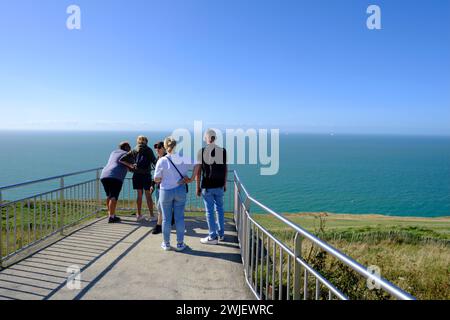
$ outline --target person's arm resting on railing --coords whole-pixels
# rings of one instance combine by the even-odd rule
[[[133,162],[134,156],[133,149],[126,154],[120,158],[119,163],[123,164],[124,165],[131,171],[135,170],[135,164],[130,162]]]

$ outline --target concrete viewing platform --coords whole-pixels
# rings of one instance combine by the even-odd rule
[[[318,265],[305,259],[301,243],[306,240],[311,249],[323,251],[329,260],[347,266],[349,275],[359,277],[363,281],[373,280],[374,274],[364,266],[287,218],[254,199],[241,182],[236,171],[231,171],[224,200],[227,213],[225,228],[225,240],[214,246],[200,244],[200,239],[208,235],[205,215],[197,212],[203,210],[203,204],[191,187],[187,197],[186,228],[185,241],[189,248],[182,252],[161,250],[162,235],[150,234],[155,223],[137,223],[133,215],[136,195],[132,190],[132,178],[125,179],[120,205],[123,221],[119,224],[108,224],[103,205],[100,178],[101,167],[47,178],[0,187],[0,263],[5,269],[0,270],[0,299],[53,300],[92,299],[133,300],[139,299],[186,300],[244,300],[248,299],[269,300],[325,300],[370,298],[379,299],[368,285],[348,294],[348,286],[335,281],[340,273],[326,278],[322,275],[334,272],[331,267]],[[249,212],[263,212],[294,235],[295,242],[276,236],[270,228],[266,229]],[[377,282],[386,297],[407,300],[416,299],[412,295],[380,276]],[[36,194],[32,189],[25,191],[27,187],[44,182],[52,183],[61,187]],[[3,192],[20,190],[31,196],[16,200],[3,201]],[[172,230],[172,246],[177,239]],[[76,176],[81,182],[67,181]],[[240,248],[235,226],[239,229]],[[103,218],[92,218],[101,213]]]
[[[192,299],[196,300],[217,299],[255,299],[246,284],[234,222],[226,218],[226,239],[217,246],[208,246],[200,243],[200,238],[207,236],[207,225],[204,217],[186,216],[186,233],[185,242],[190,247],[183,252],[170,251],[166,252],[161,249],[162,235],[151,235],[151,229],[155,223],[138,223],[132,216],[124,216],[121,224],[108,224],[106,218],[99,219],[87,223],[79,229],[5,269],[0,272],[0,300],[19,299],[34,300],[57,299],[111,299],[115,300],[144,299]],[[66,269],[71,266],[78,266],[81,270],[81,289],[69,289],[66,285],[68,274]],[[172,246],[176,243],[175,231],[171,231]]]

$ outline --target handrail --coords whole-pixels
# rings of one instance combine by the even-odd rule
[[[96,179],[89,179],[91,180],[86,180],[82,182],[62,187],[39,193],[35,194],[31,196],[27,196],[27,197],[15,200],[4,203],[0,203],[0,208],[11,206],[22,202],[31,200],[47,195],[54,193],[56,193],[72,188],[78,187],[91,182],[95,182],[98,180]]]
[[[101,167],[22,183],[0,187],[0,201],[1,199],[1,191],[37,183],[59,179],[61,180],[60,188],[54,189],[28,197],[10,202],[0,203],[0,209],[5,210],[6,222],[5,238],[2,240],[2,231],[0,227],[0,263],[6,258],[16,254],[20,251],[56,232],[61,231],[69,225],[99,212],[101,199],[99,172]],[[264,243],[264,234],[267,241],[267,247],[270,239],[274,246],[273,251],[274,259],[276,245],[287,254],[289,259],[294,257],[294,262],[303,267],[305,271],[305,300],[307,295],[307,287],[306,283],[308,273],[329,290],[330,298],[332,293],[341,300],[347,298],[324,277],[310,266],[299,254],[299,248],[291,249],[253,219],[250,213],[250,206],[254,205],[271,215],[295,231],[298,236],[305,238],[350,268],[366,278],[372,280],[384,290],[399,299],[408,300],[415,300],[413,296],[381,277],[376,277],[372,274],[362,265],[314,235],[263,204],[250,195],[235,170],[230,170],[233,174],[233,180],[227,182],[234,182],[234,212],[239,242],[247,283],[259,299],[262,295],[262,274]],[[36,215],[44,213],[46,217],[53,214],[58,224],[48,232],[36,235],[37,228],[34,227],[34,242],[25,243],[22,247],[16,248],[16,225],[15,220],[17,203],[23,215],[23,207],[27,204],[28,214],[33,214],[36,223]],[[64,185],[64,178],[96,171],[96,178],[67,186]],[[257,276],[258,270],[253,270],[253,261],[258,269],[258,259],[261,258],[259,296],[257,292],[258,283],[252,283],[253,272]],[[12,213],[14,220],[14,229],[10,230],[7,219]],[[2,247],[6,249],[6,256],[2,255]],[[130,201],[131,194],[130,190],[126,201]],[[298,269],[294,275],[298,282]],[[23,222],[21,228],[21,236],[24,232]],[[289,269],[291,264],[288,264],[288,279],[290,279]],[[256,244],[255,237],[253,227],[256,227]],[[268,259],[265,266],[269,270]],[[28,234],[32,231],[28,225]],[[41,221],[40,229],[42,233],[42,221]],[[287,295],[289,296],[289,281]],[[57,210],[52,212],[52,207]],[[261,247],[257,247],[261,241]],[[266,290],[268,285],[266,279]],[[30,213],[32,207],[34,211]],[[30,203],[34,204],[31,208]]]
[[[37,183],[45,182],[49,181],[63,178],[92,172],[95,172],[103,169],[103,167],[99,167],[97,168],[84,170],[70,173],[51,177],[34,180],[27,181],[20,183],[9,185],[4,186],[0,186],[0,191],[2,191],[15,188],[24,186]],[[228,170],[229,173],[233,173],[235,171],[231,170]],[[232,180],[228,180],[228,182],[232,182]]]
[[[281,221],[285,223],[303,236],[307,238],[327,252],[348,266],[362,275],[368,278],[373,278],[373,274],[369,273],[362,265],[357,262],[321,240],[307,231],[303,229],[259,202],[250,196],[249,199],[254,203],[274,216]],[[414,299],[411,295],[396,287],[392,284],[386,280],[382,278],[374,278],[374,280],[384,289],[395,296],[402,299],[406,300],[410,300]]]
[[[24,182],[16,184],[4,186],[0,186],[0,191],[11,189],[37,183],[45,182],[49,181],[63,178],[71,176],[79,175],[81,174],[93,172],[103,169],[102,167],[98,167],[100,168],[91,169],[75,172],[70,173],[52,177],[35,180],[29,181]]]
[[[363,276],[374,281],[377,284],[386,291],[399,299],[406,300],[416,300],[413,296],[399,288],[382,277],[374,277],[374,275],[367,271],[365,267],[320,239],[306,230],[290,221],[283,216],[253,198],[247,191],[245,187],[242,183],[236,171],[234,171],[235,180],[238,188],[242,190],[247,198],[244,203],[249,215],[250,209],[247,203],[249,202],[254,204],[295,230],[300,235],[308,239],[313,243],[349,267]]]
[[[101,190],[100,172],[103,168],[101,167],[30,181],[0,187],[0,220],[6,222],[4,226],[0,223],[0,269],[3,262],[11,258],[26,249],[30,248],[48,237],[52,236],[59,232],[63,233],[64,229],[84,219],[91,217],[100,213],[103,207],[104,194]],[[136,193],[132,188],[131,178],[125,178],[119,201],[121,210],[134,210]],[[2,191],[23,187],[27,187],[47,181],[59,182],[58,186],[54,185],[50,186],[45,185],[41,188],[29,190],[31,195],[25,194],[17,199],[2,199]],[[199,210],[204,204],[194,196],[195,189],[190,188],[186,207],[187,211]],[[66,184],[65,178],[84,174],[95,173],[94,177],[83,177],[70,184]],[[232,202],[231,191],[226,196],[228,202],[223,204],[232,208]],[[227,179],[227,183],[232,184],[234,180]],[[142,209],[148,209],[145,202]]]
[[[290,255],[294,258],[300,263],[301,263],[303,267],[309,269],[307,270],[317,277],[321,279],[320,280],[328,282],[318,273],[315,270],[308,266],[306,262],[298,257],[296,257],[294,252],[286,245],[279,240],[270,233],[267,229],[260,225],[260,224],[250,217],[250,218],[255,225],[256,225],[267,235],[276,243],[281,247]],[[328,288],[330,290],[337,296],[343,300],[347,300],[348,299],[344,295],[331,285],[327,283],[324,283]]]
[[[85,219],[98,215],[101,211],[100,176],[100,168],[96,168],[21,183],[0,187],[0,219],[6,223],[0,225],[0,270],[3,266],[3,262],[32,247],[46,239],[59,233],[63,234],[66,228],[70,227]],[[9,201],[2,200],[2,191],[31,185],[54,180],[59,180],[59,186],[45,187],[51,190],[34,191],[32,195]],[[91,172],[95,172],[95,178],[87,178],[69,185],[65,184],[65,177],[80,175]]]

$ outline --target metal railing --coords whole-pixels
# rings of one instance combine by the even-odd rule
[[[259,202],[250,196],[235,171],[231,171],[232,175],[227,185],[228,191],[225,195],[225,211],[233,213],[237,231],[246,282],[257,299],[350,299],[349,295],[330,279],[330,274],[325,275],[324,270],[319,268],[304,256],[304,249],[308,246],[317,248],[339,262],[343,266],[347,268],[345,272],[356,272],[364,281],[371,280],[385,293],[396,299],[413,299],[415,298],[381,277],[376,277],[363,266],[315,236]],[[58,233],[63,233],[64,229],[90,217],[97,215],[102,211],[104,195],[100,186],[100,168],[92,169],[8,186],[0,187],[0,266],[6,260],[49,237]],[[270,231],[257,221],[256,214],[250,212],[260,210],[282,222],[284,227],[293,231],[295,236],[292,244],[278,238]],[[1,200],[5,191],[50,181],[59,183],[59,187],[11,201]],[[119,209],[134,210],[136,194],[132,187],[131,178],[126,178],[119,201]],[[187,199],[186,211],[204,211],[203,201],[195,196],[195,186],[191,185]],[[78,182],[66,185],[67,178],[88,174],[93,176]]]
[[[96,216],[105,208],[104,203],[106,197],[100,182],[100,175],[102,168],[96,168],[77,172],[0,187],[0,264],[21,252],[58,233],[63,233],[64,229],[72,226],[86,219]],[[118,205],[118,210],[128,210],[131,214],[135,214],[137,193],[132,188],[132,177],[127,177],[124,182]],[[203,200],[195,195],[195,186],[191,185],[187,196],[186,211],[191,212],[197,212],[204,211]],[[31,196],[18,196],[18,200],[8,201],[2,198],[6,191],[20,191],[26,187],[34,188],[42,191],[36,192],[30,191]],[[233,191],[225,193],[224,207],[227,212],[233,212]],[[144,196],[142,208],[144,214],[148,214],[148,208]],[[233,180],[229,179],[228,184],[229,191],[233,188]],[[67,184],[69,176],[76,181],[71,184]],[[36,188],[40,184],[47,185]],[[21,195],[25,192],[15,192]]]
[[[365,267],[305,230],[251,197],[240,180],[236,172],[234,172],[234,217],[237,229],[246,282],[256,298],[263,300],[280,300],[337,299],[346,300],[350,298],[345,292],[322,274],[326,270],[317,270],[311,262],[307,261],[303,254],[304,243],[308,241],[309,248],[316,248],[330,257],[337,260],[347,272],[353,272],[359,275],[363,283],[369,281],[374,285],[371,290],[368,286],[361,287],[364,293],[373,294],[374,287],[378,289],[375,296],[379,298],[381,292],[393,298],[405,300],[414,300],[412,296],[381,277],[376,276]],[[272,216],[282,222],[284,226],[296,234],[292,246],[274,236],[271,232],[261,225],[250,212],[252,207]]]
[[[0,187],[0,268],[4,261],[12,257],[49,237],[58,233],[63,233],[64,229],[74,225],[87,218],[94,216],[101,211],[100,174],[101,167],[38,180]],[[7,190],[16,190],[23,187],[32,186],[47,182],[59,185],[47,191],[35,193],[30,196],[20,197],[16,200],[10,201],[1,198]],[[88,174],[94,175],[87,179],[66,186],[66,178]]]
[[[133,190],[131,177],[127,177],[124,182],[120,196],[118,206],[118,210],[124,210],[131,211],[136,209],[136,199],[137,195],[135,190]],[[185,208],[185,212],[205,212],[204,204],[202,198],[196,196],[196,190],[195,183],[192,183],[189,187],[189,191],[187,195],[187,200]],[[232,213],[233,211],[233,191],[234,181],[232,178],[233,171],[230,171],[230,178],[227,183],[227,188],[231,191],[224,193],[224,208],[225,212]],[[142,203],[143,212],[149,209],[145,200],[145,196],[143,196],[143,205]],[[103,192],[102,194],[102,200],[103,198]],[[155,201],[155,196],[153,198]]]

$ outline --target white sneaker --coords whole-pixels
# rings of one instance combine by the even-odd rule
[[[178,243],[176,249],[176,251],[180,252],[186,249],[188,247],[184,244],[186,243]]]
[[[151,215],[148,220],[150,222],[156,222],[157,221],[157,217],[155,216],[152,217]]]
[[[224,241],[225,240],[225,236],[219,236],[218,239],[220,241]]]
[[[146,218],[142,215],[140,215],[136,217],[136,221],[139,222],[146,220],[144,219]]]
[[[216,245],[218,244],[218,240],[216,239],[211,239],[208,235],[208,237],[203,238],[199,241],[203,244],[212,245]]]
[[[171,249],[170,244],[168,243],[162,242],[161,247],[164,251],[170,251]]]

